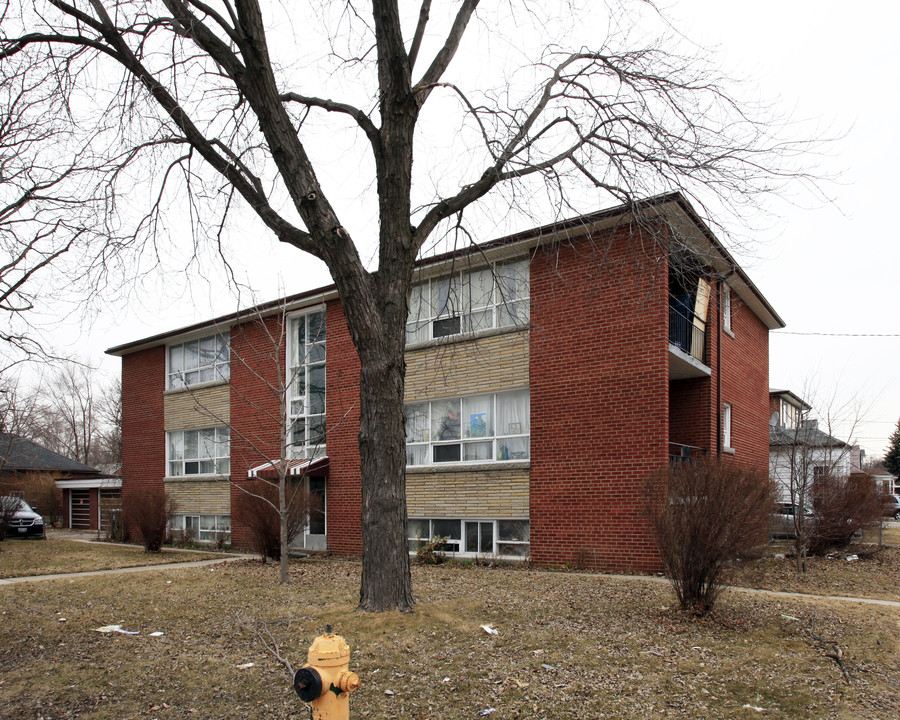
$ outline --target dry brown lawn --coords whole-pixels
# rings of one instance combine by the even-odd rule
[[[352,664],[364,684],[351,698],[351,718],[470,719],[491,708],[490,719],[800,718],[895,719],[900,711],[900,607],[725,593],[713,617],[694,621],[676,612],[668,585],[650,580],[452,565],[413,568],[417,610],[412,615],[355,613],[360,565],[349,561],[309,560],[292,563],[290,585],[277,586],[277,568],[250,561],[145,574],[64,579],[0,586],[0,718],[64,719],[175,718],[307,718],[307,710],[292,691],[287,672],[248,627],[266,627],[295,666],[301,665],[311,640],[330,622],[353,647]],[[899,550],[890,550],[845,566],[873,577],[855,587],[897,586]],[[101,634],[94,628],[115,623],[139,635]],[[850,682],[832,657],[839,647]],[[831,583],[826,576],[815,575],[817,592]],[[500,635],[488,635],[479,626],[495,626]]]
[[[217,558],[218,554],[199,551],[188,552],[167,548],[159,553],[147,553],[141,547],[103,543],[90,543],[68,540],[16,540],[0,541],[0,578],[18,577],[114,569],[148,565],[185,562]]]

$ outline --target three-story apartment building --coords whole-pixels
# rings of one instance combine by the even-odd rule
[[[768,460],[768,332],[784,323],[688,203],[674,193],[642,203],[639,218],[627,207],[613,208],[421,261],[410,299],[406,357],[407,492],[410,546],[428,537],[444,536],[451,551],[466,556],[528,557],[539,566],[576,561],[598,569],[657,569],[659,561],[645,511],[644,489],[651,472],[669,462],[703,454],[721,455],[766,471]],[[123,357],[123,498],[162,485],[177,504],[176,529],[188,529],[202,541],[227,531],[237,547],[248,541],[242,486],[286,463],[316,501],[302,545],[341,554],[360,553],[359,364],[334,287],[325,287],[253,309],[112,348],[107,352]]]

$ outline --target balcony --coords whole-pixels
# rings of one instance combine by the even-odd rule
[[[705,448],[669,442],[669,460],[670,464],[676,464],[689,461],[693,459],[704,457],[707,451]]]
[[[669,375],[671,380],[710,376],[711,370],[706,362],[706,335],[704,327],[705,323],[691,319],[676,307],[670,306],[669,311]]]

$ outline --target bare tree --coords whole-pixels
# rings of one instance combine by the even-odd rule
[[[634,205],[648,193],[677,189],[698,201],[705,193],[728,204],[770,188],[785,156],[799,148],[767,137],[768,117],[757,123],[723,91],[711,63],[666,50],[660,43],[629,47],[629,33],[614,30],[594,47],[566,50],[553,43],[504,84],[479,89],[479,72],[455,73],[450,66],[469,51],[466,37],[509,26],[494,7],[481,9],[479,0],[462,0],[443,9],[423,0],[417,13],[403,11],[398,0],[373,0],[370,13],[346,1],[318,3],[307,18],[275,18],[255,0],[224,0],[214,6],[197,0],[142,0],[119,3],[26,0],[3,7],[0,67],[17,61],[69,98],[69,112],[106,103],[88,126],[90,147],[109,156],[100,174],[109,211],[116,211],[121,184],[135,181],[134,164],[157,171],[148,206],[125,233],[128,216],[120,214],[113,229],[120,243],[160,251],[167,241],[160,218],[176,188],[188,198],[195,242],[207,235],[216,242],[229,211],[238,204],[250,209],[278,240],[324,261],[334,279],[361,366],[360,382],[363,567],[359,608],[367,611],[414,607],[406,536],[405,449],[403,405],[405,324],[414,264],[439,226],[463,231],[465,210],[497,188],[509,187],[509,198],[544,185],[558,209],[571,207],[570,189],[586,185],[604,197]],[[376,271],[363,262],[373,244],[351,232],[349,207],[338,208],[338,182],[327,180],[331,161],[346,154],[335,134],[348,131],[368,149],[352,173],[367,176],[377,214]],[[542,29],[542,6],[524,0],[509,7],[517,20]],[[455,140],[446,169],[412,161]],[[89,85],[95,77],[109,79],[118,71],[118,86]],[[617,7],[608,9],[616,21],[629,15]],[[206,200],[218,205],[215,215],[204,215]],[[455,125],[446,124],[445,113],[456,112]],[[564,15],[571,9],[564,4],[552,10]],[[334,90],[346,98],[321,96]]]
[[[861,469],[853,466],[854,445],[835,436],[841,426],[851,438],[860,421],[861,411],[857,403],[839,404],[833,396],[823,403],[822,428],[812,405],[807,404],[800,408],[796,417],[787,425],[782,425],[780,421],[770,429],[770,474],[776,482],[781,497],[790,500],[794,550],[798,572],[806,572],[807,560],[811,545],[819,545],[816,534],[828,531],[825,527],[817,528],[816,505],[828,502],[846,505],[845,499],[857,495],[849,492],[851,473]],[[810,384],[804,393],[813,397],[816,393]],[[825,514],[834,514],[830,508]]]
[[[187,386],[197,410],[217,424],[228,428],[231,453],[256,457],[254,478],[227,476],[229,482],[240,491],[246,502],[231,511],[242,513],[261,547],[257,548],[263,556],[277,554],[280,564],[279,583],[289,581],[288,560],[291,543],[309,522],[311,497],[305,488],[308,465],[325,452],[324,377],[325,313],[315,313],[316,323],[308,322],[309,314],[290,318],[283,303],[269,313],[255,312],[242,318],[232,331],[229,349],[231,371],[242,375],[241,381],[230,383],[230,407],[239,408],[241,415],[254,418],[250,425],[231,421],[231,417],[222,415],[212,403],[207,402],[204,390]],[[270,513],[277,517],[278,539],[270,548]],[[307,416],[310,406],[321,405],[318,413]]]
[[[67,360],[48,364],[48,373],[33,387],[23,387],[18,376],[12,375],[0,382],[0,430],[27,438],[57,453],[91,466],[103,465],[111,469],[121,464],[121,387],[118,379],[108,384],[99,371],[79,361]]]
[[[117,376],[109,383],[102,386],[96,404],[96,415],[100,424],[100,428],[95,446],[95,458],[94,463],[98,466],[105,466],[111,469],[121,468],[122,458],[122,400],[121,377]]]
[[[38,294],[43,285],[45,298],[84,305],[81,281],[89,277],[99,282],[96,271],[104,266],[91,252],[99,228],[103,226],[103,193],[88,187],[92,178],[98,179],[105,161],[92,158],[74,132],[66,96],[59,83],[32,73],[25,57],[13,58],[0,64],[0,318],[0,369],[8,372],[14,365],[29,359],[59,359],[42,339]],[[58,152],[61,146],[69,147],[65,153]]]

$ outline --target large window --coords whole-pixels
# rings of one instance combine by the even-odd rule
[[[229,428],[225,426],[168,432],[168,476],[175,477],[197,475],[230,475],[230,435]]]
[[[182,539],[206,543],[215,543],[220,541],[227,544],[231,543],[231,520],[229,515],[215,515],[207,514],[201,515],[179,514],[174,516],[173,523],[174,529],[182,533]]]
[[[732,322],[732,304],[731,291],[729,286],[723,284],[722,288],[723,294],[723,327],[726,332],[733,335]]]
[[[529,521],[513,519],[504,520],[417,519],[409,518],[408,523],[409,552],[414,552],[426,542],[440,537],[443,541],[438,549],[443,552],[473,556],[494,555],[498,556],[525,557],[529,555],[530,543]]]
[[[326,407],[326,326],[325,310],[321,310],[291,319],[291,340],[288,350],[290,354],[289,367],[289,396],[288,400],[289,442],[292,457],[317,457],[325,454]]]
[[[527,324],[529,317],[529,269],[527,259],[474,270],[457,272],[452,275],[433,279],[413,286],[410,299],[410,310],[407,326],[407,342],[411,344],[464,333],[471,333],[489,329]]]
[[[527,389],[509,392],[445,399],[406,405],[407,465],[412,466],[453,463],[523,460],[530,458],[530,397]]]
[[[218,380],[229,379],[230,372],[229,337],[222,334],[216,334],[168,347],[168,389],[175,389]]]

